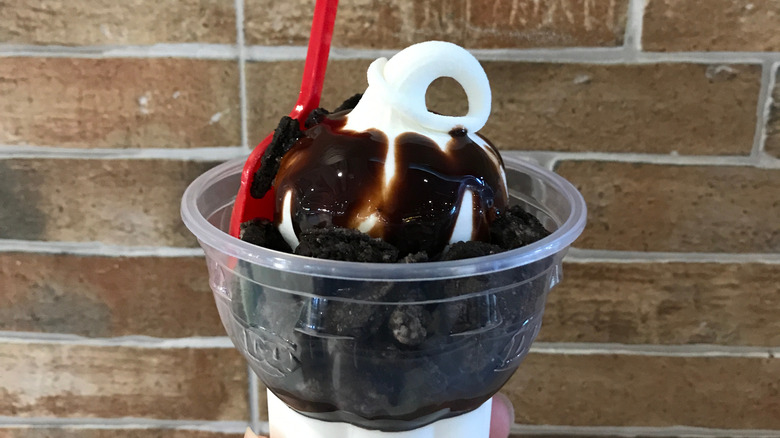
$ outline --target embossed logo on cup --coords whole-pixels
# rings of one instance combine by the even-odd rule
[[[541,326],[541,318],[536,316],[530,316],[523,324],[519,331],[515,333],[510,341],[502,353],[503,359],[495,371],[503,371],[517,366],[521,360],[525,357],[529,350],[532,343],[538,334]]]
[[[296,357],[297,345],[262,327],[256,326],[248,327],[244,330],[246,350],[249,355],[256,360],[259,365],[269,374],[276,377],[282,377],[295,371],[300,367],[300,360]]]

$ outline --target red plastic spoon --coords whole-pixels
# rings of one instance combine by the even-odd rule
[[[321,95],[327,64],[337,8],[339,0],[317,0],[315,7],[300,93],[296,105],[289,115],[292,119],[297,119],[303,129],[303,124],[311,111],[318,107]],[[241,183],[232,213],[229,232],[232,236],[239,237],[241,223],[260,217],[273,220],[275,205],[275,193],[273,189],[269,190],[263,198],[255,199],[250,194],[250,188],[255,174],[260,166],[262,156],[273,137],[273,131],[252,151],[245,164],[242,172]]]

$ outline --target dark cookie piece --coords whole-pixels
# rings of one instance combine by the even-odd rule
[[[292,252],[291,248],[279,232],[274,223],[266,219],[258,218],[242,223],[240,227],[240,239],[252,244],[270,249],[288,253]]]
[[[456,127],[449,131],[449,135],[453,137],[465,137],[468,133],[468,131],[465,127],[461,126],[456,126]]]
[[[357,230],[337,227],[338,228],[315,228],[303,231],[300,236],[300,243],[295,250],[295,254],[318,258],[335,260],[365,262],[384,263],[396,262],[398,258],[398,250],[392,245],[380,239],[371,237]]]
[[[420,251],[420,252],[407,255],[398,262],[401,263],[417,263],[426,262],[430,261],[429,254],[425,251]]]
[[[475,241],[462,242],[462,241],[450,245],[444,249],[441,258],[442,261],[458,260],[463,259],[477,257],[499,253],[505,251],[499,246],[485,242]]]
[[[490,234],[491,242],[506,250],[518,248],[532,243],[542,239],[550,234],[539,221],[536,217],[522,209],[522,207],[515,205],[506,210],[503,214],[497,217],[490,226]]]
[[[250,194],[255,198],[259,199],[263,197],[271,187],[279,168],[283,156],[303,135],[298,121],[286,116],[281,119],[279,124],[274,133],[272,140],[266,149],[261,160],[261,165],[255,174],[250,189]]]
[[[367,304],[373,302],[381,302],[396,285],[388,282],[377,282],[374,287],[360,288],[363,293],[355,297],[359,302],[346,301],[323,298],[310,298],[305,304],[300,314],[297,325],[301,332],[323,337],[334,336],[346,336],[358,339],[365,339],[376,333],[385,323],[390,310],[388,306]]]
[[[420,344],[426,339],[427,331],[426,326],[430,323],[431,315],[421,306],[415,306],[398,306],[391,315],[389,320],[388,325],[395,339],[402,344],[410,346],[415,346]]]
[[[498,325],[500,321],[495,299],[490,296],[477,296],[477,297],[449,302],[440,304],[436,309],[437,316],[441,319],[442,329],[446,329],[447,334],[460,334],[471,332],[483,331],[488,328]]]
[[[325,119],[329,112],[323,108],[319,108],[312,110],[306,120],[304,125],[306,129],[308,129],[320,123]]]
[[[362,97],[362,93],[358,93],[345,100],[342,104],[333,111],[334,113],[342,111],[354,109],[357,104]]]
[[[305,128],[308,129],[322,122],[331,112],[323,108],[317,108],[312,111],[307,118],[304,124]],[[350,110],[355,107],[362,96],[362,94],[358,93],[349,98],[333,111],[334,114],[342,111]]]

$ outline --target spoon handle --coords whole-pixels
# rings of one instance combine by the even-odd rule
[[[338,4],[338,0],[317,0],[315,8],[300,92],[295,108],[290,115],[293,119],[301,115],[306,116],[319,105],[329,54],[330,47]],[[305,116],[299,121],[303,124]]]
[[[290,113],[290,117],[298,120],[302,126],[309,113],[319,105],[325,74],[338,4],[338,0],[316,0],[301,88],[296,105]],[[254,176],[261,164],[261,159],[273,136],[273,131],[256,146],[249,156],[242,171],[241,182],[236,198],[231,217],[229,231],[232,236],[239,238],[241,223],[259,217],[273,220],[275,205],[275,193],[273,189],[269,190],[262,199],[253,199],[249,193]]]

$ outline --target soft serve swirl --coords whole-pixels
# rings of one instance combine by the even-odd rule
[[[336,226],[357,229],[395,245],[403,253],[425,252],[437,254],[449,243],[473,240],[488,241],[490,223],[507,206],[507,192],[503,163],[497,150],[486,140],[475,133],[486,123],[490,110],[490,90],[487,78],[477,60],[464,49],[451,43],[432,41],[411,46],[389,59],[381,58],[373,62],[368,70],[368,87],[357,106],[350,112],[332,114],[321,123],[305,131],[304,135],[283,158],[274,183],[276,190],[276,222],[282,235],[293,249],[297,246],[299,232],[311,227]],[[466,116],[454,117],[435,114],[428,111],[425,104],[425,92],[433,80],[444,76],[453,78],[461,84],[468,98],[469,110]]]

